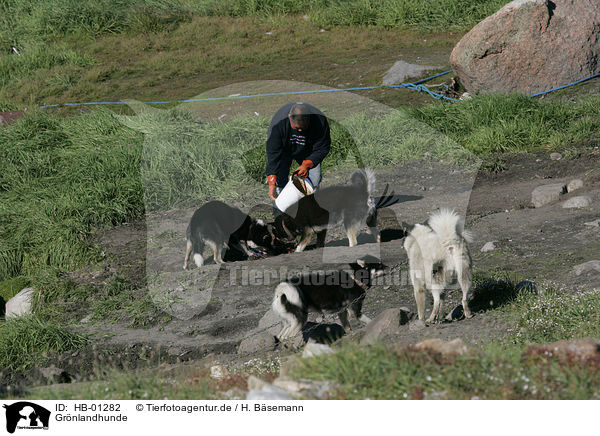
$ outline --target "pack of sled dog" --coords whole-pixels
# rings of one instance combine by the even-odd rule
[[[287,244],[295,244],[295,252],[304,252],[315,233],[318,247],[324,246],[328,229],[341,224],[345,231],[350,247],[356,246],[358,233],[366,226],[371,235],[380,243],[380,233],[377,227],[377,210],[395,203],[393,192],[387,195],[387,185],[382,196],[375,200],[375,175],[370,169],[358,169],[351,175],[349,184],[324,187],[302,198],[293,207],[293,213],[277,213],[273,223],[266,223],[220,201],[208,202],[194,212],[186,231],[187,244],[183,268],[187,269],[190,256],[198,267],[202,267],[206,260],[203,256],[205,245],[210,248],[215,263],[224,263],[224,253],[231,250],[248,257],[258,254],[275,255]],[[431,292],[433,299],[433,309],[426,322],[432,323],[441,321],[443,291],[452,283],[458,283],[462,291],[462,301],[465,317],[470,318],[472,314],[468,306],[472,277],[472,263],[468,244],[473,240],[457,213],[447,208],[432,213],[426,222],[405,227],[404,248],[409,258],[409,276],[413,287],[419,321],[425,319],[425,290]],[[385,268],[381,261],[370,255],[350,263],[350,270],[328,271],[317,271],[287,278],[275,287],[272,308],[283,321],[284,326],[277,338],[283,340],[299,333],[307,321],[309,311],[337,314],[345,330],[350,328],[349,317],[354,317],[365,324],[371,320],[362,313],[363,302],[376,277],[382,274]]]

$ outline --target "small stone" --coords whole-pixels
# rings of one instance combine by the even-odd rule
[[[32,307],[33,299],[37,291],[33,288],[25,288],[13,297],[6,302],[5,311],[5,316],[6,320],[15,318],[21,316],[32,315]]]
[[[573,271],[575,275],[579,276],[584,273],[588,272],[592,272],[595,271],[600,273],[600,260],[593,260],[580,264],[574,267]]]
[[[584,223],[584,225],[589,226],[596,227],[600,227],[600,219],[597,219],[597,220],[589,222]]]
[[[558,160],[562,159],[562,155],[559,153],[555,152],[550,154],[550,159],[553,160]]]
[[[269,309],[262,318],[258,321],[258,329],[266,331],[274,335],[276,335],[282,330],[283,326],[282,319],[271,309]]]
[[[274,386],[281,388],[291,393],[298,393],[303,390],[307,390],[311,388],[311,386],[309,383],[305,383],[287,378],[282,378],[280,377],[274,380],[273,385]]]
[[[261,351],[270,351],[274,350],[277,343],[276,339],[274,335],[267,332],[261,332],[242,340],[238,348],[238,354],[250,354]]]
[[[572,179],[567,185],[567,192],[570,192],[580,189],[584,186],[584,182],[580,179]]]
[[[413,332],[420,331],[426,328],[426,325],[424,321],[416,319],[416,320],[413,321],[409,323],[409,331]]]
[[[246,398],[248,400],[281,400],[285,401],[289,400],[293,400],[293,398],[288,392],[283,389],[270,385],[266,385],[260,390],[253,390],[249,392]]]
[[[423,65],[411,64],[404,61],[397,61],[386,73],[382,81],[382,85],[391,85],[403,83],[407,79],[411,77],[419,77],[419,75],[426,71],[438,69],[441,67]]]
[[[496,241],[489,241],[491,242],[487,242],[481,249],[481,252],[488,252],[492,251],[496,249],[496,247],[494,243]]]
[[[537,187],[533,190],[532,195],[532,201],[533,205],[537,208],[541,207],[547,204],[558,200],[561,194],[565,192],[566,188],[564,184],[550,184]]]
[[[313,342],[306,343],[306,345],[302,354],[302,358],[312,357],[321,355],[334,353],[333,349],[327,345]]]
[[[573,197],[565,201],[562,205],[563,208],[580,208],[587,207],[591,204],[591,200],[589,197],[585,196],[576,196],[578,197]]]
[[[85,323],[89,323],[91,321],[92,315],[93,314],[90,314],[80,320],[80,323],[85,324]]]
[[[372,344],[383,337],[399,333],[401,325],[408,323],[411,317],[411,313],[405,308],[392,308],[382,312],[365,327],[365,333],[360,342],[361,345]]]
[[[220,365],[215,365],[210,368],[210,376],[215,379],[221,379],[225,377],[229,374],[228,370]]]

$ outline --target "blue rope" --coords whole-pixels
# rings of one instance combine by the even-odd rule
[[[415,83],[407,83],[399,85],[385,85],[336,89],[301,91],[280,92],[274,93],[267,93],[251,95],[206,98],[169,101],[164,101],[144,102],[144,104],[156,104],[179,103],[201,102],[212,101],[226,100],[243,99],[259,97],[287,95],[312,94],[318,93],[339,92],[370,90],[389,87],[391,88],[402,87],[410,89],[421,90],[425,91],[437,99],[444,98],[449,98],[433,92],[429,90],[424,86],[418,84],[425,82],[436,77],[450,73],[453,70],[449,70],[421,80]],[[119,105],[128,104],[125,102],[87,102],[83,103],[64,103],[63,106],[76,106],[99,105]],[[43,109],[62,106],[60,104],[54,104],[50,105],[40,106],[40,109]]]
[[[385,85],[362,87],[335,89],[300,91],[269,93],[250,95],[206,98],[169,101],[162,101],[144,102],[144,104],[158,104],[199,102],[240,99],[245,99],[259,97],[289,95],[310,94],[334,92],[344,92],[370,90],[386,88],[403,88],[426,93],[435,99],[442,100],[440,99],[456,102],[461,101],[430,90],[423,83],[432,79],[453,72],[450,70],[410,83],[404,83],[397,85]],[[64,106],[114,105],[123,105],[128,103],[120,102],[93,102],[56,104],[41,106],[38,108],[43,109]],[[600,77],[600,73],[568,84],[542,92],[531,95],[530,97],[535,97],[546,94],[578,84],[596,77]]]
[[[577,81],[555,88],[545,91],[531,95],[530,97],[534,97],[550,93],[551,92],[566,88],[583,82],[591,79],[596,77],[600,77],[600,73],[593,75]]]

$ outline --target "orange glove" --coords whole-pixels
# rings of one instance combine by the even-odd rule
[[[269,175],[267,178],[269,186],[269,196],[274,202],[277,196],[276,189],[276,182],[277,176],[275,175]]]
[[[309,168],[310,169],[314,167],[314,163],[312,161],[308,160],[304,160],[301,165],[297,168],[295,172],[301,177],[305,178],[308,177],[309,172]]]

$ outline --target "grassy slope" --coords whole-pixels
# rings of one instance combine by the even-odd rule
[[[229,1],[141,0],[126,2],[119,0],[88,1],[54,0],[34,5],[26,0],[12,0],[0,3],[0,101],[32,106],[71,101],[120,100],[124,98],[159,100],[190,97],[202,91],[237,81],[280,78],[307,81],[336,86],[340,83],[371,85],[378,82],[384,69],[357,78],[350,63],[363,62],[365,67],[377,60],[396,57],[398,48],[427,48],[441,45],[450,47],[460,34],[504,4],[502,0],[416,2],[412,0],[380,0],[343,2],[322,0]]]

